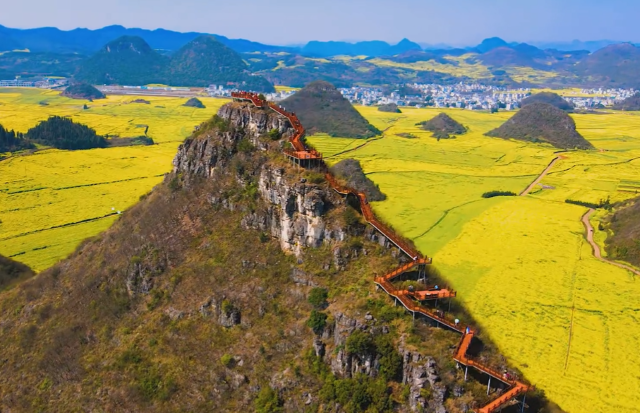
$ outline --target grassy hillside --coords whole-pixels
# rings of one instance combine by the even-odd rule
[[[593,149],[592,145],[577,132],[574,120],[563,111],[547,103],[532,103],[525,106],[499,128],[486,132],[487,136],[509,139],[515,139],[533,142],[546,142],[558,148],[565,149]]]
[[[67,87],[61,96],[69,97],[75,99],[91,100],[96,99],[101,99],[105,98],[105,95],[97,89],[91,85],[86,83],[76,83]]]
[[[240,55],[211,36],[200,36],[184,46],[173,55],[166,71],[166,83],[174,85],[184,85],[206,87],[212,84],[227,84],[227,82],[235,82],[239,88],[264,92],[274,91],[273,86],[262,77],[258,76],[248,76],[247,67]]]
[[[574,109],[574,105],[564,99],[556,93],[552,92],[541,92],[532,95],[522,100],[520,104],[522,108],[523,107],[535,103],[545,103],[553,106],[559,109],[566,111],[570,111]]]
[[[401,113],[401,111],[396,104],[392,103],[388,103],[390,104],[385,104],[378,106],[378,110],[382,112],[395,113]]]
[[[359,161],[352,159],[344,159],[331,167],[331,172],[346,183],[346,185],[364,193],[369,201],[383,201],[387,198],[380,190],[365,174]]]
[[[461,124],[445,113],[441,113],[428,121],[418,124],[425,130],[433,132],[433,136],[437,138],[447,138],[452,134],[458,135],[466,133],[466,129],[464,125]]]
[[[156,83],[164,83],[164,71],[168,62],[168,58],[153,50],[142,38],[133,36],[123,36],[108,43],[97,53],[83,63],[75,77],[79,80],[92,84],[142,85]]]
[[[380,130],[369,123],[331,83],[321,81],[317,81],[309,84],[302,89],[280,103],[284,107],[289,111],[295,112],[307,130],[308,134],[312,134],[320,132],[335,136],[361,138],[371,137],[380,134]]]
[[[609,257],[615,260],[620,260],[628,262],[636,266],[640,266],[640,246],[638,241],[640,240],[640,199],[635,199],[615,212],[607,221],[606,226],[609,235],[605,242],[606,251]]]
[[[608,46],[593,53],[582,60],[575,67],[575,72],[586,80],[592,83],[598,83],[604,86],[611,87],[631,87],[636,88],[640,87],[640,81],[637,74],[640,69],[640,48],[628,43],[623,43]]]
[[[240,55],[211,36],[200,36],[185,45],[169,58],[153,50],[142,38],[133,36],[123,36],[109,43],[101,50],[82,64],[75,78],[93,84],[141,85],[150,84],[170,84],[176,86],[185,86],[206,87],[212,84],[226,84],[230,82],[243,89],[267,92],[274,91],[273,86],[261,76],[251,76],[247,71],[247,66]]]

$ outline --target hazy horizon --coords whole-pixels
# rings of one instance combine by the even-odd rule
[[[447,3],[429,0],[400,0],[395,2],[375,0],[327,0],[313,4],[289,0],[279,0],[271,2],[248,0],[217,4],[203,0],[183,0],[178,4],[168,0],[113,0],[107,10],[96,11],[96,2],[85,0],[60,0],[56,3],[42,0],[24,0],[3,6],[2,25],[14,28],[56,27],[65,30],[80,28],[96,29],[112,25],[154,30],[159,28],[183,32],[202,32],[278,45],[303,44],[311,40],[330,41],[344,41],[383,40],[394,44],[404,38],[423,44],[446,44],[454,46],[472,46],[489,37],[500,37],[509,42],[531,42],[535,43],[607,40],[640,42],[640,33],[633,29],[636,17],[640,11],[640,4],[629,0],[610,0],[606,3],[594,0],[565,0],[561,3],[550,0],[539,0],[533,4],[514,5],[512,1],[495,0],[482,4],[474,0],[457,0]],[[246,24],[237,24],[240,19]]]

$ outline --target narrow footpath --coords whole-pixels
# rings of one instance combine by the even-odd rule
[[[559,156],[555,158],[554,158],[551,162],[544,170],[524,191],[520,193],[520,196],[525,196],[529,194],[541,181],[547,174],[552,167],[563,157]]]
[[[468,357],[467,351],[475,335],[475,330],[470,326],[463,327],[458,320],[452,321],[442,312],[423,306],[420,302],[425,300],[456,297],[456,292],[447,288],[430,288],[420,291],[396,289],[392,283],[393,279],[406,272],[417,269],[419,273],[424,273],[426,265],[431,264],[431,259],[423,256],[411,245],[383,223],[376,218],[364,193],[349,188],[338,183],[334,176],[327,171],[326,178],[330,186],[337,192],[343,195],[353,195],[357,197],[364,219],[404,253],[410,257],[412,261],[390,272],[384,276],[375,278],[375,284],[400,303],[414,316],[420,314],[453,331],[463,335],[454,356],[454,360],[465,369],[465,381],[469,366],[507,385],[509,387],[495,399],[474,412],[479,413],[492,413],[502,408],[506,404],[521,395],[526,395],[533,387],[517,380],[508,374],[496,371]],[[293,149],[285,149],[283,153],[301,166],[319,166],[328,171],[320,153],[307,147],[303,141],[306,131],[295,114],[286,111],[274,103],[262,100],[256,94],[245,92],[234,92],[231,97],[240,101],[247,101],[260,108],[270,108],[288,120],[295,132],[290,142]],[[547,169],[554,165],[555,159]]]
[[[594,230],[592,225],[590,221],[591,216],[595,213],[595,209],[591,208],[583,215],[582,220],[583,224],[585,227],[587,240],[591,246],[594,257],[604,262],[615,266],[632,272],[637,275],[640,275],[640,271],[632,267],[613,261],[607,259],[602,257],[601,251],[599,246],[594,240]]]

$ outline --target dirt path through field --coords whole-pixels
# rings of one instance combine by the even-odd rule
[[[534,188],[546,175],[549,171],[561,157],[559,156],[555,158],[551,161],[551,162],[539,176],[521,193],[520,192],[520,196],[525,196],[529,194]]]
[[[595,209],[590,209],[587,213],[583,215],[582,220],[585,227],[587,235],[587,240],[591,245],[593,251],[593,255],[598,259],[604,262],[632,272],[637,275],[640,275],[640,271],[629,266],[612,261],[602,257],[600,248],[593,238],[594,232],[593,228],[590,222],[591,216],[595,213]]]

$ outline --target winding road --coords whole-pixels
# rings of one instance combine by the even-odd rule
[[[590,244],[592,248],[594,257],[602,261],[615,266],[632,272],[637,275],[640,275],[640,271],[629,266],[603,258],[601,252],[599,245],[594,241],[594,231],[593,227],[590,222],[591,216],[595,213],[595,209],[590,209],[582,216],[582,221],[585,227],[587,240]]]

